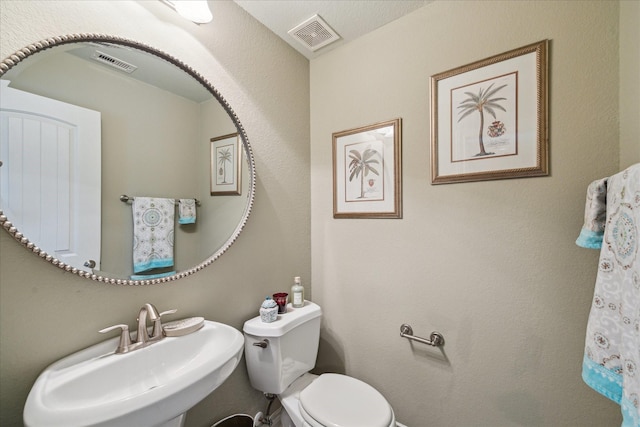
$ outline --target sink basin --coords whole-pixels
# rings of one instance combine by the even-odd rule
[[[136,427],[165,425],[170,426],[183,424],[184,413],[222,384],[234,370],[240,361],[244,346],[244,337],[239,331],[228,325],[205,320],[203,327],[194,333],[179,337],[168,337],[147,347],[123,354],[114,354],[119,338],[110,339],[61,359],[44,370],[37,379],[28,396],[24,411],[24,422],[27,427],[64,426],[111,426]]]

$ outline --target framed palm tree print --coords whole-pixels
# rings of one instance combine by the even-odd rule
[[[345,131],[333,133],[333,144],[334,218],[402,218],[402,201],[401,118]]]
[[[431,76],[431,172],[432,184],[463,182],[548,175],[548,141],[547,118],[548,111],[547,66],[548,39]]]
[[[210,193],[212,196],[219,195],[241,195],[241,173],[242,161],[241,140],[238,133],[234,133],[210,139],[211,146],[210,155],[211,166],[210,183]]]

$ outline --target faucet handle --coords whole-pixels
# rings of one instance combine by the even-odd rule
[[[170,314],[173,314],[177,312],[177,309],[173,309],[165,311],[159,313],[157,318],[154,322],[154,324],[152,332],[152,338],[161,337],[163,336],[163,330],[161,320],[162,316]]]
[[[169,310],[159,313],[159,317],[161,317],[165,315],[177,313],[177,309],[172,309],[170,310]]]
[[[120,341],[115,353],[126,353],[130,348],[131,344],[131,340],[129,332],[129,327],[125,324],[118,324],[103,329],[97,332],[102,333],[106,333],[119,328],[121,329]]]

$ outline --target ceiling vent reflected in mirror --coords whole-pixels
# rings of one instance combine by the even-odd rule
[[[119,70],[129,74],[135,71],[138,67],[125,61],[97,50],[95,50],[91,58],[101,63],[109,65]]]
[[[340,36],[318,15],[314,15],[314,16],[292,29],[288,31],[290,35],[312,51],[315,51],[332,43],[340,39]]]

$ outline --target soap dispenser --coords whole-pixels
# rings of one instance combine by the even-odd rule
[[[304,288],[301,284],[301,278],[297,275],[294,279],[294,283],[291,289],[292,299],[292,307],[296,308],[300,308],[304,306]]]

